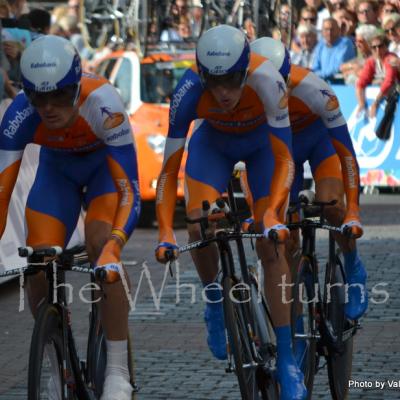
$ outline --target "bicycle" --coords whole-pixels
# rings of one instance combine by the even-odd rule
[[[325,202],[310,201],[310,196],[300,194],[299,199],[301,217],[299,222],[291,222],[291,215],[299,210],[296,205],[289,213],[289,222],[287,226],[291,230],[300,229],[302,236],[302,248],[293,291],[292,316],[293,347],[299,346],[301,340],[306,342],[301,364],[305,377],[304,381],[308,391],[308,398],[311,399],[315,374],[320,369],[319,362],[321,357],[326,358],[331,395],[334,400],[342,400],[346,398],[348,391],[348,383],[351,377],[353,346],[353,338],[360,326],[358,321],[349,321],[345,316],[344,309],[346,298],[346,279],[344,269],[338,253],[335,247],[334,233],[340,233],[341,229],[330,225],[325,221],[324,214],[325,207],[334,206],[337,201]],[[318,276],[319,270],[316,252],[316,232],[321,229],[329,231],[329,242],[328,259],[326,265],[323,290],[320,285]],[[302,324],[297,325],[298,318],[302,318]]]
[[[20,256],[28,258],[28,266],[23,269],[24,276],[36,274],[41,271],[45,273],[48,289],[46,300],[40,304],[35,321],[30,348],[28,374],[28,400],[42,400],[47,399],[48,390],[55,390],[60,394],[62,400],[94,400],[100,398],[102,392],[106,362],[106,343],[104,333],[100,323],[99,312],[95,297],[95,277],[83,247],[76,247],[64,251],[57,246],[35,250],[30,247],[20,247],[18,251]],[[86,361],[79,359],[72,331],[70,316],[65,291],[65,271],[75,271],[91,274],[91,306]],[[131,341],[129,336],[128,345],[128,365],[131,378],[130,382],[133,388],[132,400],[134,400],[138,388],[135,382],[133,354]],[[7,275],[20,274],[21,269],[7,271]]]
[[[150,24],[149,17],[151,14],[151,8],[152,2],[149,0],[80,0],[80,5],[79,18],[81,26],[82,35],[86,46],[93,50],[101,50],[110,40],[118,45],[126,44],[129,39],[133,40],[140,55],[145,57],[147,46],[147,38]]]
[[[217,243],[221,262],[221,285],[223,296],[223,305],[227,338],[228,362],[226,372],[235,372],[238,380],[241,395],[243,400],[274,400],[279,398],[278,385],[275,376],[276,350],[271,316],[266,302],[260,290],[255,268],[247,264],[243,241],[246,238],[254,239],[265,237],[261,234],[241,233],[241,219],[245,216],[243,212],[238,212],[236,208],[231,180],[228,188],[229,206],[223,199],[219,199],[212,208],[208,202],[203,202],[203,216],[197,219],[185,219],[190,224],[200,223],[202,239],[179,248],[180,253],[195,249],[204,247],[212,243]],[[226,223],[227,227],[217,230],[215,235],[209,236],[209,227],[212,222]],[[235,269],[235,263],[230,242],[235,242],[239,260],[240,276]],[[270,236],[275,238],[273,231]],[[172,257],[171,252],[167,256]]]

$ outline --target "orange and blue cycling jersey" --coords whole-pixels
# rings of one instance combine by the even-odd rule
[[[341,112],[338,100],[330,86],[309,70],[292,64],[290,72],[290,80],[288,84],[289,98],[289,111],[290,121],[293,133],[293,156],[296,166],[296,172],[291,194],[293,201],[297,198],[298,192],[302,189],[303,179],[303,163],[308,160],[315,180],[330,178],[343,179],[347,201],[347,209],[358,213],[359,195],[359,169],[355,153],[346,122]]]
[[[50,130],[46,128],[37,112],[31,105],[23,92],[19,93],[7,110],[3,118],[0,129],[0,234],[4,232],[10,198],[18,173],[25,147],[30,143],[41,144],[39,164],[35,180],[28,197],[26,212],[28,235],[27,242],[33,245],[48,244],[49,230],[52,234],[52,244],[66,245],[76,225],[83,203],[88,207],[87,218],[105,221],[112,225],[114,233],[126,241],[135,227],[140,209],[140,202],[135,145],[129,120],[119,95],[108,81],[91,74],[84,74],[81,81],[78,117],[69,128]]]
[[[268,208],[276,213],[286,202],[294,173],[291,152],[291,134],[287,105],[287,92],[285,83],[270,61],[252,52],[247,79],[240,100],[233,110],[228,112],[222,109],[209,90],[204,89],[196,68],[188,69],[176,87],[170,103],[169,128],[164,157],[164,161],[157,188],[157,214],[160,227],[160,242],[174,242],[172,226],[176,197],[177,177],[190,125],[196,119],[195,127],[189,144],[185,178],[186,189],[185,194],[188,211],[201,207],[201,200],[215,198],[225,190],[234,165],[239,161],[244,161],[249,169],[249,181],[255,202],[269,198],[262,203]],[[259,219],[263,221],[263,215],[258,215]]]

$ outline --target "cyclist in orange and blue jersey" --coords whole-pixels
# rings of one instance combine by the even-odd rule
[[[347,317],[352,320],[360,318],[366,311],[368,304],[366,285],[367,274],[356,248],[356,238],[362,237],[363,231],[359,215],[359,188],[360,184],[358,163],[346,122],[341,112],[337,98],[328,84],[306,68],[290,64],[290,55],[281,42],[265,36],[251,43],[251,50],[266,57],[273,63],[287,83],[289,96],[289,113],[293,136],[293,154],[296,170],[291,195],[291,200],[296,201],[303,184],[303,163],[309,161],[315,181],[317,200],[326,201],[337,200],[337,204],[326,209],[326,216],[331,223],[341,227],[343,232],[350,230],[352,238],[345,235],[337,235],[336,239],[343,252],[349,297],[345,310]],[[344,202],[344,192],[346,196],[346,206]]]
[[[64,38],[48,35],[37,39],[25,50],[21,58],[21,68],[23,89],[9,106],[2,120],[0,132],[0,235],[4,233],[11,194],[16,181],[24,150],[29,143],[36,143],[42,146],[35,180],[28,197],[26,208],[27,245],[37,248],[57,245],[65,248],[76,226],[83,203],[87,208],[85,223],[86,246],[89,257],[95,268],[107,270],[107,279],[103,286],[104,294],[100,302],[101,318],[106,337],[107,349],[107,365],[102,400],[130,400],[132,391],[127,364],[128,302],[121,277],[126,278],[121,263],[121,250],[135,228],[140,208],[135,147],[131,127],[120,96],[107,80],[94,75],[82,74],[81,61],[75,48]],[[36,315],[40,304],[46,294],[43,273],[28,277],[27,287],[32,313]],[[49,380],[49,398],[61,398],[56,382]]]
[[[254,198],[255,218],[258,230],[264,233],[265,238],[257,241],[257,251],[265,270],[265,287],[277,339],[277,368],[282,400],[302,399],[306,397],[303,375],[297,365],[292,350],[290,320],[290,304],[284,302],[280,285],[284,275],[290,274],[284,254],[284,242],[290,234],[283,222],[294,171],[291,149],[291,132],[288,115],[286,86],[282,78],[270,62],[263,57],[250,52],[249,44],[244,34],[236,28],[224,24],[206,31],[199,39],[196,50],[196,66],[186,71],[175,90],[170,103],[169,128],[162,169],[157,186],[157,216],[159,224],[159,244],[156,250],[156,257],[161,262],[166,262],[165,252],[171,248],[177,257],[177,245],[173,229],[173,217],[176,200],[177,177],[191,121],[197,120],[189,142],[185,176],[187,214],[190,219],[201,216],[202,201],[207,200],[212,204],[226,190],[235,164],[240,160],[246,163],[250,185]],[[215,285],[218,269],[218,253],[215,245],[210,245],[202,249],[193,250],[191,254],[208,297],[205,313],[209,348],[218,359],[225,359],[227,355],[221,294]],[[190,241],[200,240],[200,229],[196,224],[188,228]],[[278,232],[279,242],[275,251],[276,244],[267,238],[271,230]]]

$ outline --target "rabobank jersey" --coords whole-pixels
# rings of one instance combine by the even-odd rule
[[[30,143],[35,143],[59,152],[62,158],[62,153],[69,152],[84,154],[95,150],[101,146],[107,146],[107,160],[113,180],[121,198],[119,210],[116,219],[114,229],[120,230],[126,237],[130,235],[135,226],[140,206],[137,177],[136,152],[130,123],[121,99],[114,87],[107,80],[92,74],[83,74],[81,81],[81,89],[79,101],[79,114],[75,122],[69,128],[50,130],[46,128],[35,108],[31,105],[23,92],[19,93],[7,110],[2,120],[0,127],[0,203],[7,207],[18,172],[24,149]]]
[[[320,118],[324,123],[327,128],[334,128],[347,124],[341,112],[338,100],[336,96],[328,84],[311,71],[305,68],[292,64],[290,72],[290,80],[288,84],[289,96],[289,113],[292,130],[295,133],[302,130]]]
[[[175,90],[170,107],[170,124],[168,136],[176,138],[186,137],[191,122],[196,119],[205,119],[216,129],[233,134],[238,133],[244,133],[252,130],[266,121],[271,129],[289,128],[289,122],[287,106],[287,95],[286,86],[281,76],[274,68],[271,62],[263,57],[252,53],[251,55],[248,76],[241,98],[235,109],[230,112],[223,110],[209,91],[204,89],[196,68],[189,69],[183,76]]]

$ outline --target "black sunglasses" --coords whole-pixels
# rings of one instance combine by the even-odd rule
[[[387,34],[394,33],[392,34],[396,33],[397,26],[393,26],[395,27],[389,28],[384,30],[385,33]]]
[[[307,21],[313,22],[314,23],[316,22],[316,18],[314,17],[302,17],[302,20]]]
[[[55,106],[61,107],[65,107],[72,106],[74,103],[78,94],[79,88],[79,84],[72,84],[64,87],[53,91],[47,92],[38,92],[25,88],[24,87],[24,91],[30,103],[35,107],[43,107],[49,104]]]
[[[371,48],[374,49],[380,49],[386,46],[382,43],[379,44],[375,45],[372,45]]]

